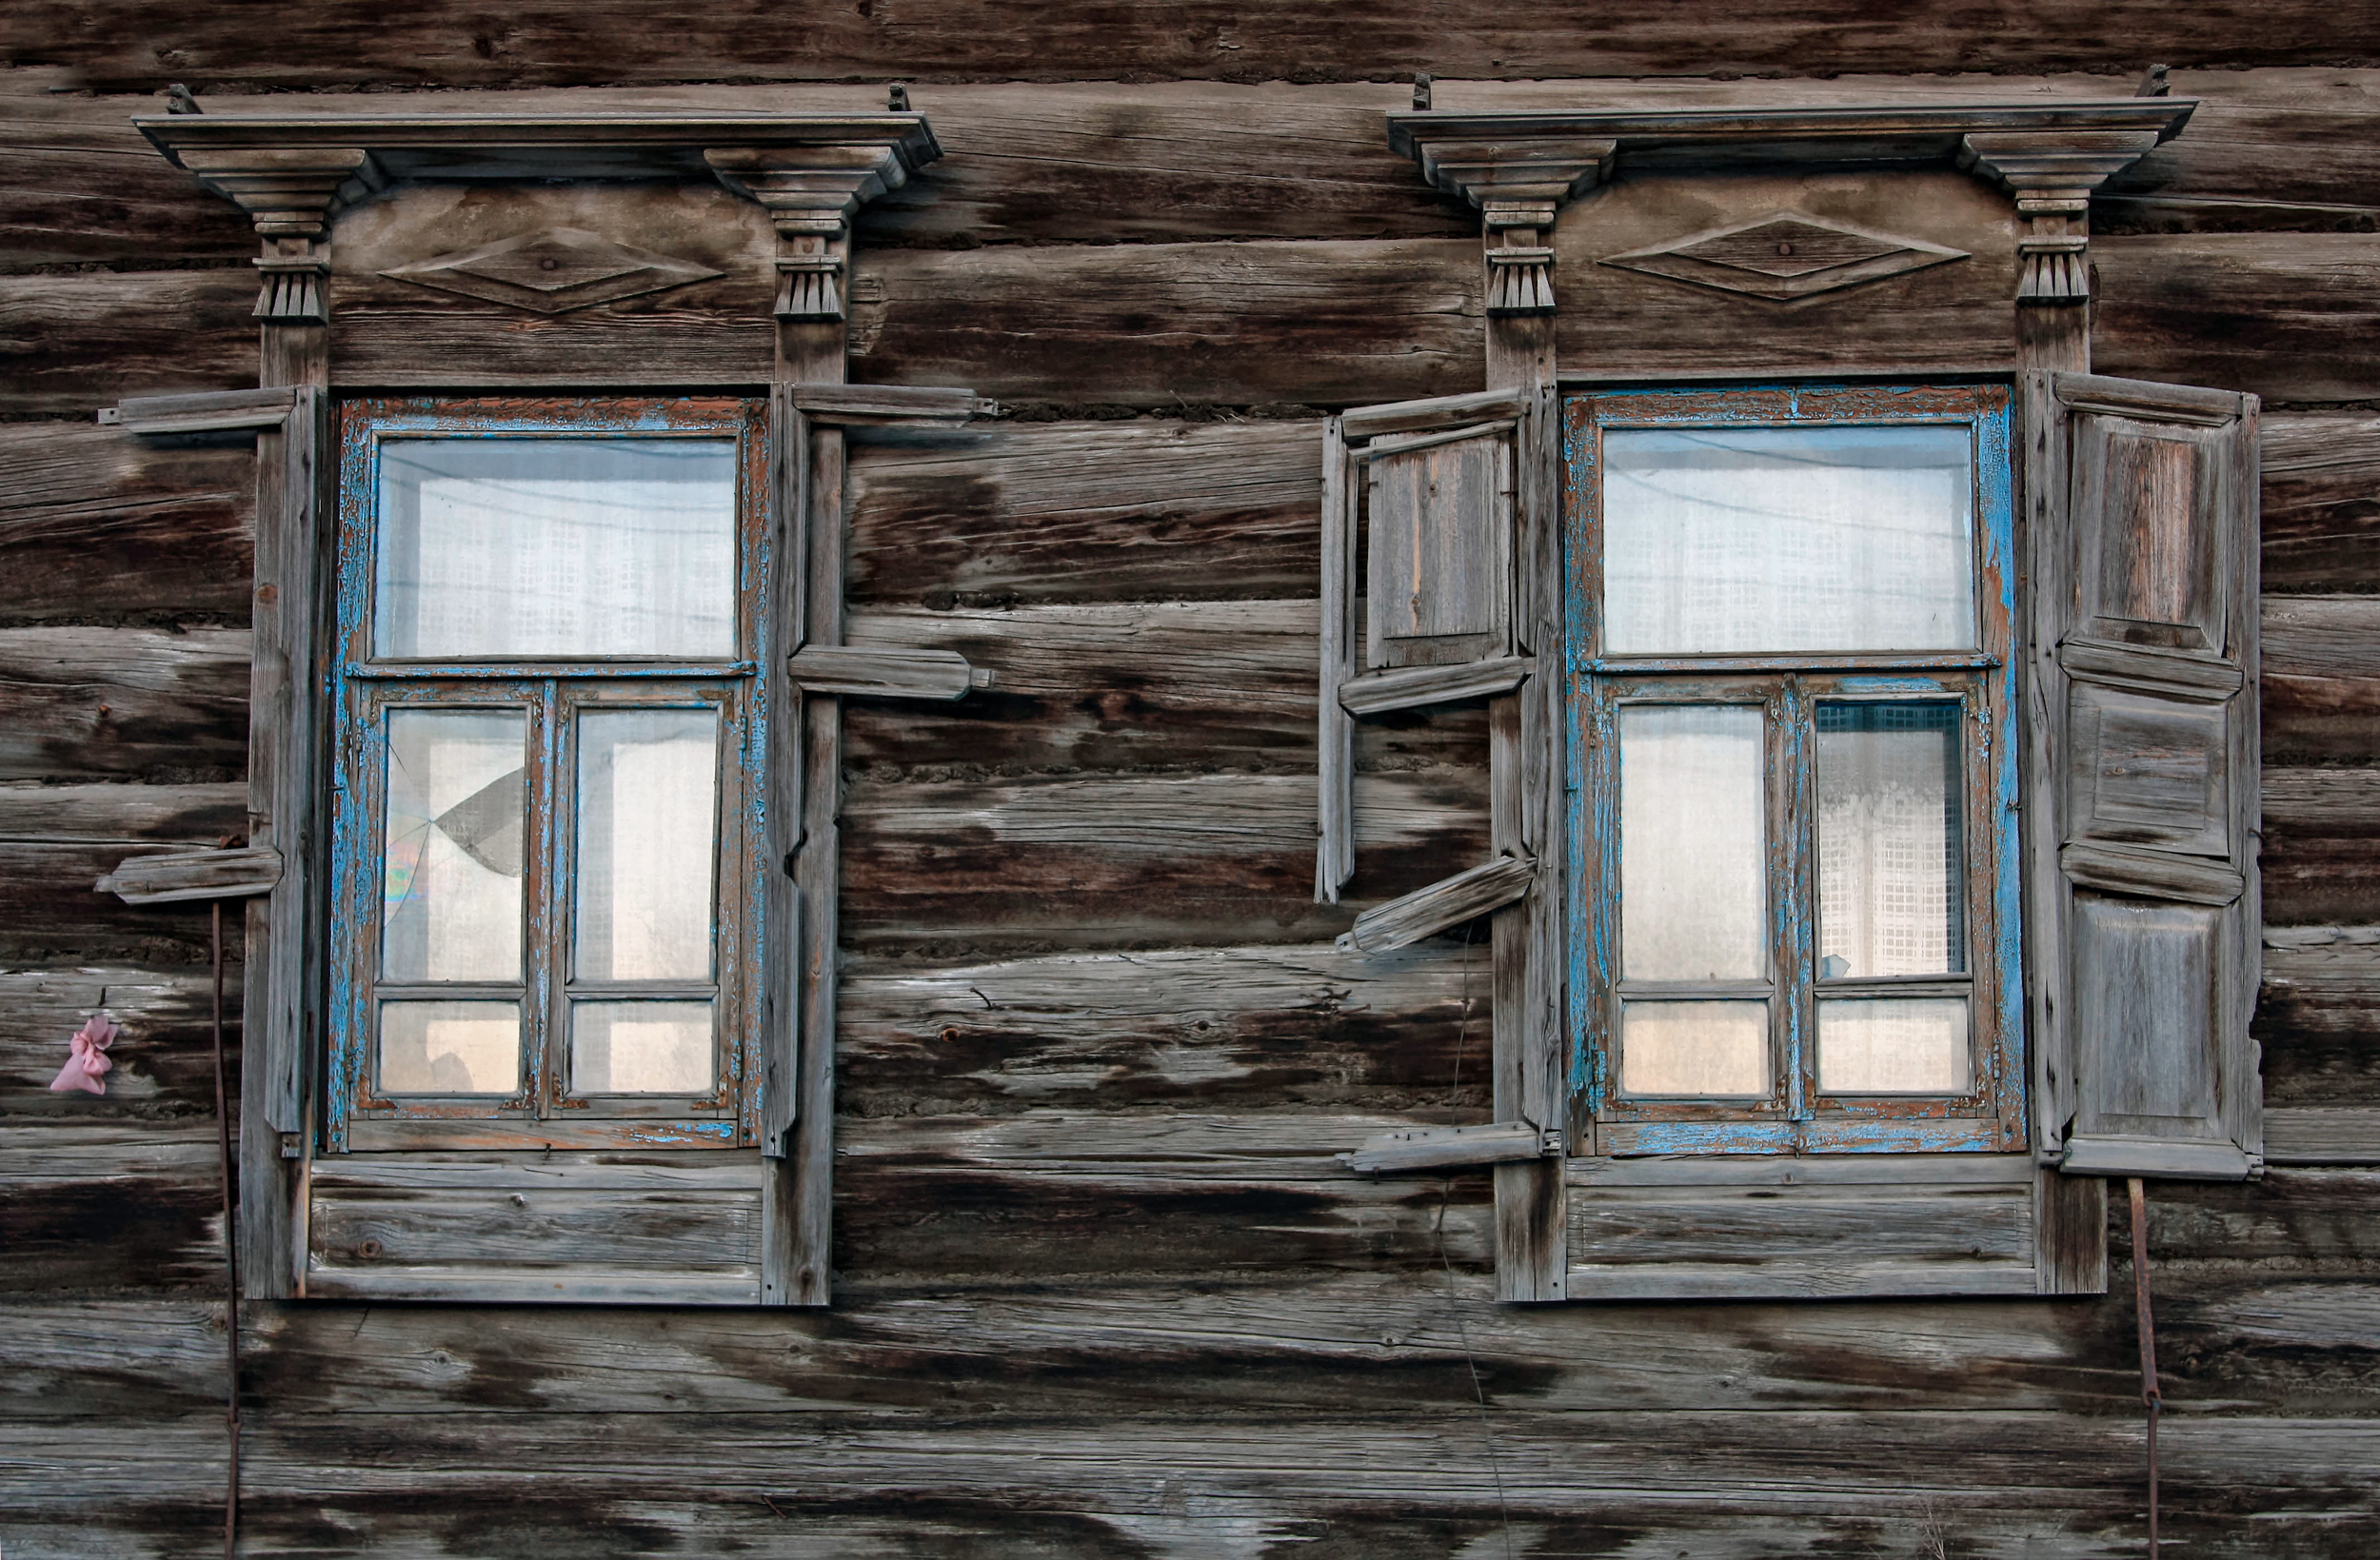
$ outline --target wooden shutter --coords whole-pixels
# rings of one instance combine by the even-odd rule
[[[1556,400],[1550,384],[1351,410],[1325,427],[1318,899],[1334,903],[1354,869],[1353,731],[1356,718],[1456,700],[1488,699],[1492,859],[1367,910],[1339,945],[1351,952],[1383,952],[1483,915],[1494,916],[1494,1127],[1453,1134],[1397,1134],[1349,1162],[1369,1172],[1458,1162],[1496,1166],[1497,1297],[1514,1301],[1561,1300],[1566,1291],[1563,1149],[1568,1087],[1559,1022],[1562,956],[1557,807],[1560,771],[1556,667],[1561,642]]]
[[[2039,1147],[2070,1174],[2237,1178],[2254,1172],[2262,1154],[2257,1064],[2249,1026],[2258,981],[2257,400],[2251,396],[2060,372],[2029,380],[2033,602],[2026,755]]]
[[[1537,390],[1512,389],[1354,409],[1330,421],[1324,433],[1319,901],[1334,902],[1353,871],[1352,720],[1359,716],[1510,691],[1526,678],[1530,662],[1518,652],[1515,627],[1516,484],[1527,425],[1548,414]]]

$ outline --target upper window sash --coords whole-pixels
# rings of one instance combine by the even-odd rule
[[[1817,385],[1693,387],[1580,392],[1565,398],[1568,658],[1573,670],[1742,670],[1993,667],[2007,663],[2014,608],[2013,495],[2008,390],[1998,385],[1901,386]],[[1642,450],[1635,472],[1616,469],[1605,444],[1612,433],[1662,435],[1682,444],[1700,431],[1718,437],[1786,431],[1815,435],[1833,428],[1854,438],[1861,430],[1934,430],[1966,436],[1972,484],[1964,498],[1965,566],[1972,582],[1971,614],[1962,635],[1936,634],[1932,643],[1775,645],[1712,650],[1642,649],[1626,643],[1626,623],[1607,623],[1606,569],[1613,548],[1604,517],[1607,492],[1618,483],[1643,481]],[[1724,507],[1726,476],[1708,475],[1698,497]],[[1789,461],[1793,450],[1754,447],[1751,460]]]
[[[767,568],[765,407],[758,402],[709,397],[685,400],[367,400],[347,404],[341,459],[339,647],[342,675],[384,678],[417,671],[449,677],[696,675],[753,671],[763,662],[760,582]],[[608,489],[636,488],[662,519],[628,539],[596,535],[585,519]],[[508,446],[585,445],[585,467],[564,475],[524,471],[505,459]],[[492,524],[475,506],[492,493],[515,506],[514,524]]]

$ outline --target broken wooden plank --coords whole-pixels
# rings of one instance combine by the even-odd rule
[[[1337,940],[1339,948],[1373,953],[1398,948],[1517,900],[1527,890],[1537,869],[1534,859],[1507,857],[1468,870],[1363,912],[1351,930]]]
[[[248,390],[212,391],[132,398],[98,411],[97,422],[135,437],[165,437],[221,431],[256,430],[280,427],[295,400],[295,390],[287,385]]]
[[[1359,1149],[1336,1156],[1353,1173],[1369,1175],[1417,1173],[1430,1170],[1484,1166],[1560,1156],[1563,1137],[1558,1130],[1543,1131],[1526,1122],[1475,1126],[1413,1128],[1368,1137]]]
[[[821,425],[863,425],[921,424],[957,426],[979,417],[997,416],[998,404],[962,387],[826,384],[798,384],[788,386],[794,406]]]
[[[1504,693],[1517,688],[1536,669],[1534,657],[1509,656],[1458,665],[1408,667],[1364,675],[1341,684],[1339,703],[1353,715],[1371,715]]]
[[[281,878],[283,863],[280,853],[270,846],[169,853],[129,859],[93,884],[95,891],[114,894],[129,905],[244,898],[269,892]]]
[[[989,669],[975,667],[958,652],[945,650],[812,644],[793,655],[788,662],[792,678],[805,693],[952,701],[963,698],[973,689],[992,686],[993,675]]]

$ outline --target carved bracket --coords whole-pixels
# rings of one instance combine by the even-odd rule
[[[181,160],[208,189],[239,205],[250,217],[264,248],[255,263],[262,275],[255,318],[281,323],[324,323],[328,319],[326,285],[330,267],[326,232],[334,214],[383,187],[387,179],[367,149],[351,147],[308,147],[294,148],[231,148],[187,152]]]
[[[1973,133],[1963,138],[1959,165],[2001,185],[2015,195],[2018,213],[2028,225],[2017,245],[2020,267],[2016,301],[2021,306],[2075,306],[2089,302],[2088,212],[2091,193],[2154,148],[2161,137],[2153,130],[2091,130],[2065,128],[2053,130]]]
[[[1463,196],[1482,211],[1487,313],[1497,316],[1550,314],[1557,308],[1552,281],[1554,251],[1546,245],[1561,207],[1603,180],[1616,145],[1608,139],[1552,136],[1538,140],[1435,140],[1417,133],[1413,145],[1425,175],[1439,189]]]
[[[862,204],[906,182],[910,165],[898,145],[835,145],[786,148],[717,148],[704,150],[704,160],[724,186],[758,202],[766,209],[778,234],[780,287],[774,312],[783,320],[834,322],[845,318],[843,276],[848,257],[848,221]]]

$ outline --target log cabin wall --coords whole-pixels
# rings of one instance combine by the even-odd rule
[[[2145,1491],[2128,1245],[2118,1225],[2110,1295],[2077,1300],[1499,1307],[1490,1299],[1488,1176],[1362,1181],[1330,1158],[1386,1127],[1487,1119],[1488,950],[1456,934],[1378,959],[1333,949],[1359,909],[1479,860],[1488,839],[1483,708],[1364,721],[1359,750],[1359,871],[1340,906],[1312,900],[1319,422],[1328,408],[1478,388],[1484,338],[1476,214],[1432,191],[1381,130],[1423,68],[1443,109],[2121,96],[2152,56],[2202,105],[2192,127],[2094,202],[2098,372],[2248,390],[2264,397],[2264,1083],[2274,1167],[2258,1182],[2152,1188],[2149,1229],[2165,1373],[2164,1532],[2198,1555],[2369,1555],[2380,1536],[2380,27],[2358,7],[2010,6],[1982,32],[1960,8],[1822,6],[1784,20],[1694,5],[1580,26],[1558,9],[1048,7],[653,15],[621,7],[291,10],[116,3],[13,16],[0,130],[0,1548],[9,1557],[198,1554],[216,1543],[226,1440],[205,908],[123,905],[89,885],[128,855],[234,837],[244,828],[251,463],[246,448],[137,444],[90,417],[124,395],[254,385],[252,232],[129,128],[177,79],[220,109],[249,93],[322,92],[321,109],[873,108],[903,77],[947,155],[859,217],[850,374],[863,383],[971,385],[1007,409],[970,429],[854,439],[847,640],[958,648],[1000,683],[947,709],[854,706],[846,718],[835,1305],[825,1312],[251,1303],[243,1310],[243,1547],[259,1555],[2096,1555],[2139,1552]],[[127,1026],[105,1098],[46,1090],[82,1013],[105,1005]],[[382,343],[428,327],[395,299],[351,321]]]

